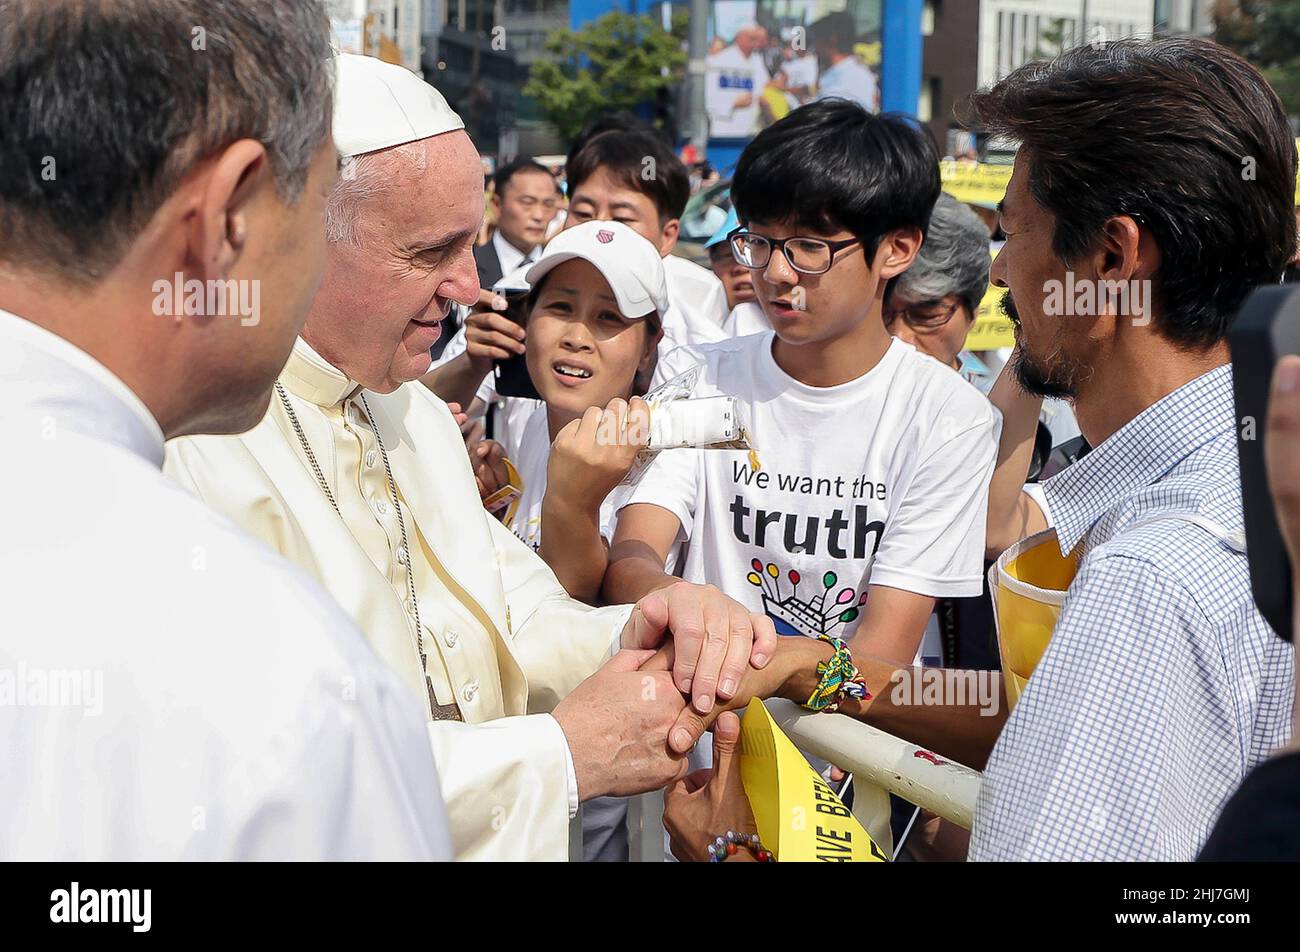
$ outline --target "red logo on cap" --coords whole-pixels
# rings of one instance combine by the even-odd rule
[[[613,232],[609,230],[601,229],[595,234],[599,242],[607,244],[611,242],[615,236]]]

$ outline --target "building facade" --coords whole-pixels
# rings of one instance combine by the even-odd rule
[[[980,0],[978,86],[990,85],[1027,62],[1057,53],[1080,42],[1102,42],[1130,36],[1150,36],[1154,32],[1156,5],[1152,0]]]

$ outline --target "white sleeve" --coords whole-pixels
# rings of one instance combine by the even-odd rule
[[[627,493],[619,508],[640,503],[656,505],[667,510],[677,517],[680,524],[679,539],[689,539],[692,532],[698,492],[700,456],[705,450],[686,448],[662,450]]]
[[[182,858],[190,860],[282,861],[289,860],[451,860],[453,845],[438,772],[427,738],[423,713],[413,694],[376,660],[366,658],[347,673],[355,691],[340,691],[340,680],[323,675],[302,701],[300,721],[293,733],[285,732],[277,755],[251,753],[223,777],[217,798],[205,808],[204,826],[193,834]],[[362,642],[361,632],[353,631],[346,636]]]
[[[980,595],[983,589],[983,565],[987,518],[988,491],[997,451],[997,422],[988,404],[981,420],[939,443],[919,465],[911,483],[901,490],[906,496],[888,523],[871,569],[870,583],[889,586],[933,597],[964,597]]]

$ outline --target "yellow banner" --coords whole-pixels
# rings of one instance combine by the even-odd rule
[[[940,165],[942,188],[959,201],[994,208],[1003,198],[1012,173],[1012,166],[944,161]]]
[[[760,839],[780,862],[888,862],[888,858],[773,720],[760,699],[752,699],[742,721],[740,744],[742,781],[757,822]]]
[[[993,350],[1005,347],[1013,347],[1015,343],[1013,324],[1001,311],[1001,303],[1006,291],[990,284],[976,311],[975,320],[970,329],[965,345],[966,350],[977,352]]]

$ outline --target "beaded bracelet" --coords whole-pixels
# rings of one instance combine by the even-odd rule
[[[841,702],[847,699],[868,700],[872,697],[852,660],[851,653],[843,640],[827,635],[822,635],[818,637],[832,646],[834,653],[828,661],[818,663],[816,669],[820,679],[818,684],[802,707],[815,712],[834,713]]]
[[[735,854],[739,848],[744,848],[750,851],[758,862],[775,862],[775,857],[763,847],[757,834],[738,833],[732,830],[728,830],[725,835],[717,837],[708,849],[709,861],[715,863],[724,861],[727,857]]]

